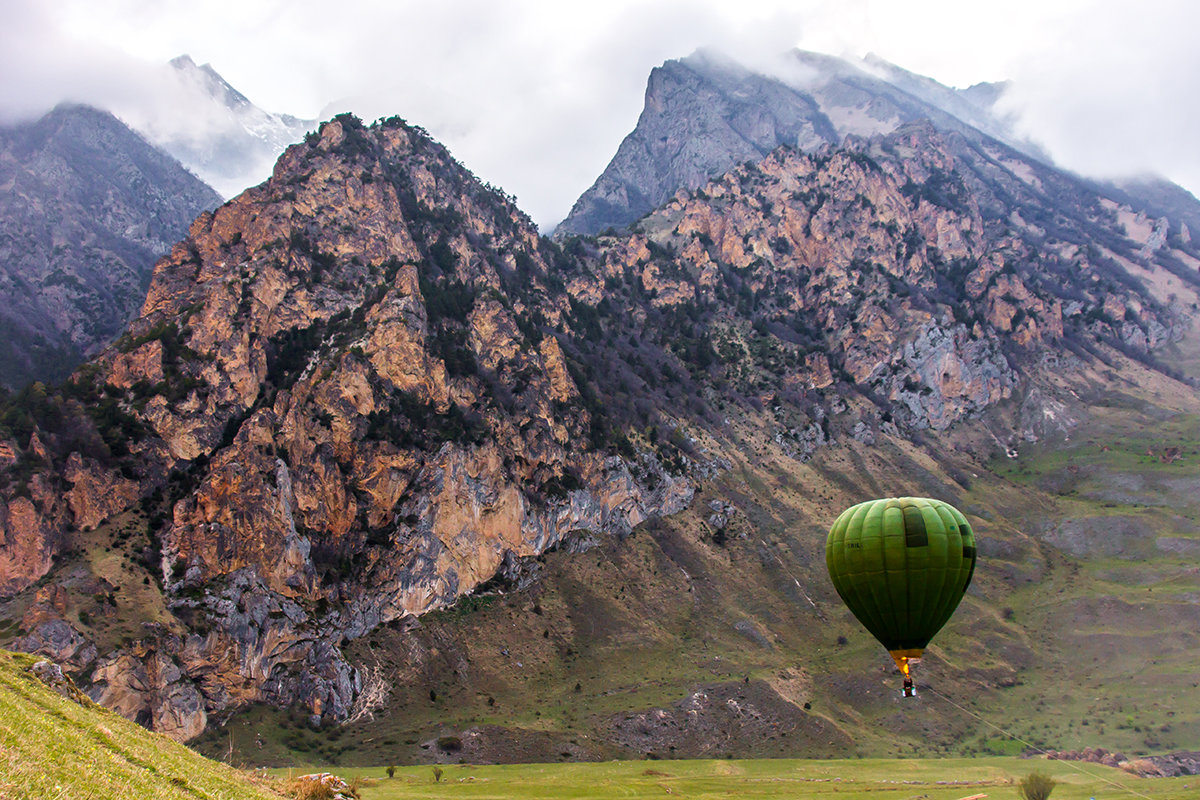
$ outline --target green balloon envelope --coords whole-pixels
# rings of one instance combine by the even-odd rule
[[[826,540],[826,564],[834,587],[849,609],[894,657],[899,668],[907,675],[907,660],[919,658],[928,643],[955,611],[972,579],[976,561],[975,537],[970,525],[958,509],[935,499],[907,497],[866,501],[844,511],[834,523]]]

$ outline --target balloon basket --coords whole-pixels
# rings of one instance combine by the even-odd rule
[[[917,696],[910,668],[914,664],[919,663],[923,654],[923,649],[904,649],[889,651],[903,677],[902,697],[912,698]]]

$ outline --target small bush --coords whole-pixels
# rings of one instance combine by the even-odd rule
[[[386,771],[388,778],[394,778],[395,770],[395,766],[387,766]]]
[[[444,773],[440,767],[433,767],[433,774],[435,782],[440,782],[441,779]]]
[[[284,795],[293,800],[332,800],[339,795],[339,790],[353,797],[358,797],[357,793],[352,790],[349,785],[333,776],[324,774],[312,774],[296,777],[287,782],[284,787]]]
[[[1025,776],[1019,783],[1019,792],[1022,800],[1047,800],[1057,783],[1047,775],[1039,772],[1033,772]]]

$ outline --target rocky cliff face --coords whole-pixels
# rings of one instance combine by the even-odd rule
[[[614,158],[593,186],[581,196],[557,231],[566,234],[594,234],[612,226],[622,228],[670,198],[679,188],[694,189],[739,162],[760,159],[782,143],[811,149],[841,139],[835,127],[814,98],[778,80],[760,75],[713,55],[701,53],[679,61],[669,61],[652,71],[647,85],[644,109],[634,130],[622,142]]]
[[[57,380],[117,335],[138,309],[144,295],[153,263],[178,240],[198,213],[217,204],[221,198],[173,159],[148,143],[108,113],[81,106],[63,106],[36,122],[0,131],[0,228],[0,386],[18,388],[33,380]]]
[[[833,443],[951,430],[1019,398],[1031,432],[1055,401],[1034,391],[1063,357],[1094,365],[1119,350],[1144,360],[1177,330],[1197,281],[1181,267],[1198,254],[1166,243],[1145,258],[1136,217],[1051,170],[1038,170],[995,142],[988,149],[920,123],[810,155],[785,147],[670,200],[627,234],[548,242],[506,197],[481,184],[420,130],[393,119],[368,128],[343,115],[283,155],[271,180],[195,220],[187,237],[159,262],[140,319],[58,393],[38,393],[4,409],[0,586],[23,610],[18,646],[55,655],[90,674],[93,697],[179,739],[195,736],[211,715],[254,702],[303,707],[314,721],[346,718],[367,695],[370,673],[347,659],[344,646],[389,621],[411,620],[491,581],[521,582],[528,558],[556,547],[575,549],[688,505],[696,485],[729,465],[706,444],[734,436],[730,416],[759,425],[789,458],[801,462]],[[135,633],[118,624],[113,586],[141,597]],[[120,558],[80,560],[103,545]]]
[[[945,429],[1006,398],[1038,374],[1044,357],[1112,345],[1143,358],[1184,329],[1185,299],[1198,285],[1195,273],[1171,263],[1126,269],[1146,251],[1135,229],[1125,236],[1111,205],[1046,167],[1041,178],[1015,152],[993,142],[986,171],[975,169],[980,153],[961,139],[940,134],[929,123],[913,123],[888,136],[848,140],[845,147],[809,155],[784,147],[759,162],[744,164],[693,192],[683,192],[635,225],[631,235],[599,237],[597,261],[568,282],[573,293],[611,315],[629,320],[618,294],[638,301],[648,322],[636,334],[682,359],[683,371],[777,410],[777,436],[803,455],[831,439],[830,420],[841,413],[846,434],[871,438],[879,430]],[[1046,221],[1054,235],[1013,211],[1015,200],[1031,220]],[[1162,288],[1168,275],[1182,290],[1177,296]],[[1052,211],[1045,197],[1051,190],[1061,203]],[[1186,251],[1174,251],[1173,259],[1194,259]]]

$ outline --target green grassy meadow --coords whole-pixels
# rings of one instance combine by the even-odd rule
[[[430,766],[397,768],[391,779],[383,768],[342,770],[343,778],[363,777],[362,800],[388,800],[404,798],[493,800],[623,798],[686,798],[694,800],[725,798],[827,798],[839,800],[916,800],[948,800],[984,796],[991,800],[1017,800],[1019,780],[1029,772],[1041,771],[1058,781],[1051,800],[1087,800],[1091,798],[1151,798],[1169,800],[1200,798],[1200,778],[1138,778],[1116,769],[1090,764],[994,757],[974,759],[733,760],[623,761],[596,763],[508,765],[486,766],[446,765],[438,782]]]

